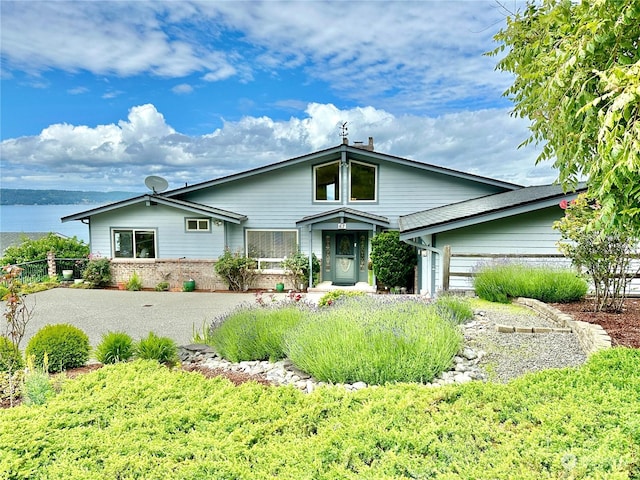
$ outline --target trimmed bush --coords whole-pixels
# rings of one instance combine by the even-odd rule
[[[383,384],[391,382],[429,382],[440,373],[449,368],[462,343],[460,331],[448,320],[438,315],[435,308],[419,300],[404,300],[398,301],[387,296],[383,299],[376,297],[364,296],[344,300],[333,308],[320,310],[318,314],[305,316],[298,326],[285,335],[285,346],[288,357],[296,366],[319,380],[336,383],[351,383],[361,381],[371,384]]]
[[[304,309],[297,305],[291,305],[283,307],[242,307],[235,310],[219,324],[213,328],[210,337],[211,345],[219,355],[233,362],[253,360],[277,360],[285,357],[283,342],[284,335],[299,323],[304,315]]]
[[[133,356],[135,352],[134,343],[131,337],[127,334],[123,332],[108,332],[102,336],[100,344],[96,347],[95,352],[97,360],[104,364],[110,364],[130,360]]]
[[[4,336],[0,336],[0,372],[14,372],[24,367],[24,361],[21,352],[14,345],[8,337]]]
[[[167,337],[160,337],[151,331],[146,338],[139,341],[136,348],[138,359],[156,360],[160,363],[171,365],[178,361],[177,352],[177,345],[173,340]]]
[[[334,304],[335,302],[345,298],[358,297],[366,295],[361,291],[337,290],[334,290],[325,294],[319,299],[318,304],[319,307],[329,306]]]
[[[89,358],[90,347],[88,337],[83,331],[76,327],[68,324],[57,324],[53,325],[48,325],[39,330],[31,339],[26,347],[25,354],[28,357],[33,354],[35,366],[42,368],[44,364],[44,354],[47,353],[49,366],[47,370],[51,373],[59,372],[67,369],[79,367],[85,365]]]
[[[529,266],[519,264],[485,265],[478,270],[473,282],[476,294],[481,298],[493,302],[508,303],[512,298],[521,297],[533,298],[548,303],[566,303],[583,299],[588,291],[588,284],[582,277],[571,270],[558,268]]]
[[[370,255],[374,274],[379,282],[391,288],[400,287],[411,287],[413,283],[414,268],[417,262],[416,248],[399,240],[399,231],[387,231],[376,234],[372,239]]]

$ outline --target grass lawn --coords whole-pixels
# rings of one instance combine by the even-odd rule
[[[580,368],[548,371],[527,375],[506,385],[480,383],[434,388],[409,383],[367,388],[351,394],[338,387],[323,387],[308,395],[289,387],[268,387],[249,382],[238,387],[223,379],[206,379],[197,374],[170,370],[148,360],[108,366],[73,381],[64,382],[59,393],[42,406],[24,406],[0,411],[0,479],[273,479],[487,478],[522,479],[569,478],[640,479],[640,350],[618,348],[598,353]]]

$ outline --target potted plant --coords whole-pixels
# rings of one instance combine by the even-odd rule
[[[72,280],[73,278],[73,273],[74,273],[72,269],[64,269],[66,270],[62,270],[62,272],[63,280],[68,281]]]
[[[183,291],[186,292],[193,292],[195,289],[195,280],[191,278],[188,278],[190,279],[184,281],[183,284]]]

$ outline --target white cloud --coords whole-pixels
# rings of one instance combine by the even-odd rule
[[[194,89],[191,85],[183,83],[183,84],[176,85],[176,86],[172,88],[172,92],[176,93],[177,94],[188,94],[192,93]]]
[[[429,113],[491,106],[510,82],[508,76],[494,71],[495,59],[481,55],[494,46],[491,37],[504,22],[505,13],[494,0],[461,1],[381,2],[286,2],[270,1],[234,2],[202,0],[173,2],[3,2],[2,21],[2,49],[8,68],[38,74],[54,68],[69,72],[87,71],[95,74],[128,77],[147,74],[179,79],[196,73],[204,82],[214,82],[234,77],[243,82],[251,82],[256,71],[276,72],[301,67],[308,79],[325,82],[338,94],[357,104],[374,105],[392,112]]]
[[[106,2],[35,1],[31,2],[2,2],[2,48],[9,67],[36,74],[53,68],[71,72],[85,70],[95,74],[114,74],[120,76],[130,76],[146,73],[164,77],[181,77],[196,72],[233,72],[233,68],[228,65],[224,52],[203,49],[198,42],[182,35],[178,26],[165,23],[162,18],[170,9],[182,9],[189,6],[180,2],[171,3],[155,2]]]
[[[548,167],[534,167],[536,154],[531,148],[516,150],[517,146],[528,134],[525,122],[509,116],[506,110],[486,110],[448,114],[433,118],[410,115],[396,116],[383,110],[370,107],[342,110],[331,104],[312,103],[307,106],[306,116],[278,122],[268,117],[245,117],[235,122],[225,122],[223,127],[203,136],[188,136],[175,131],[152,104],[131,107],[126,121],[93,127],[62,124],[51,125],[36,136],[5,140],[0,144],[3,158],[3,186],[7,188],[60,188],[60,175],[65,177],[65,188],[106,190],[119,189],[140,190],[144,177],[152,173],[166,177],[172,188],[211,179],[330,147],[340,143],[338,124],[348,121],[350,141],[366,141],[369,136],[374,137],[376,151],[525,185],[549,183],[555,180],[555,173]]]

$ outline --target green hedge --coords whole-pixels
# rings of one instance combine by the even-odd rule
[[[640,477],[640,387],[640,350],[616,348],[596,354],[581,368],[553,370],[528,375],[508,384],[475,383],[434,389],[413,384],[371,388],[349,393],[338,387],[323,387],[308,395],[289,387],[266,387],[252,382],[235,387],[225,379],[206,379],[198,374],[169,370],[153,362],[139,361],[108,366],[62,385],[62,391],[42,407],[24,406],[2,411],[0,418],[0,470],[4,478],[109,479],[303,479],[453,478],[532,479],[631,479]]]

